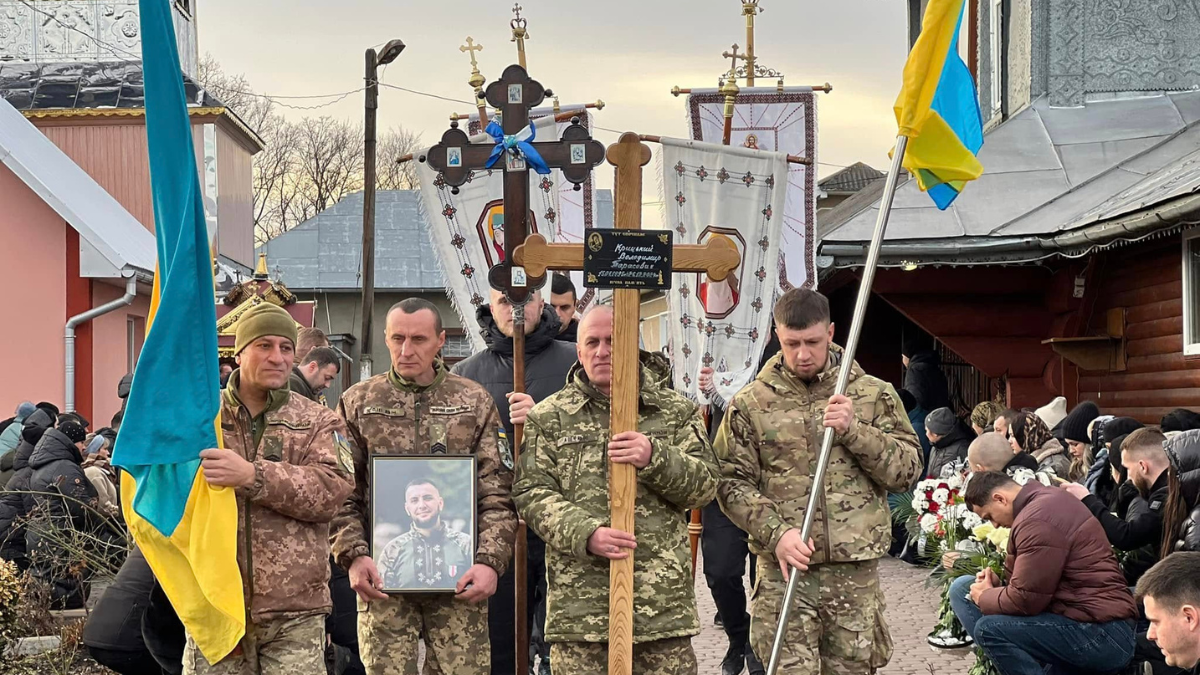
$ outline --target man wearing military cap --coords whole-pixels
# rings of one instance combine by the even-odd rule
[[[353,488],[351,456],[342,421],[329,409],[288,391],[297,334],[296,322],[283,309],[266,302],[251,308],[238,323],[234,345],[239,368],[233,372],[221,397],[222,448],[201,451],[203,476],[211,485],[235,488],[239,511],[238,552],[248,617],[244,639],[233,653],[216,664],[209,664],[189,637],[184,655],[184,674],[287,675],[324,672],[325,615],[332,609],[328,588],[329,524]]]

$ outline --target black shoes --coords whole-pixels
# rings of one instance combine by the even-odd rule
[[[745,665],[745,656],[748,646],[744,647],[740,645],[731,645],[727,651],[721,663],[721,675],[741,675]]]
[[[763,663],[758,659],[748,642],[745,647],[745,656],[749,675],[765,675],[766,670]]]

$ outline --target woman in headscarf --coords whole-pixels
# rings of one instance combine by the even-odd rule
[[[1070,474],[1071,461],[1066,449],[1053,435],[1046,423],[1037,415],[1031,412],[1023,412],[1015,415],[1008,425],[1008,437],[1015,450],[1032,455],[1038,462],[1040,471],[1049,471],[1059,478],[1065,478]]]
[[[972,427],[977,436],[987,432],[994,431],[994,424],[996,420],[1004,411],[1004,407],[998,403],[993,401],[986,401],[977,405],[972,411],[970,418]]]

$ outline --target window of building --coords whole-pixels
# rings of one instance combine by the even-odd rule
[[[175,0],[175,4],[177,8],[186,14],[190,16],[191,14],[191,10],[192,0]]]
[[[442,349],[442,358],[447,365],[452,365],[472,355],[472,347],[470,339],[461,328],[446,328],[445,331],[447,336],[445,344]]]
[[[1183,285],[1183,345],[1185,355],[1200,355],[1200,309],[1197,305],[1200,301],[1200,229],[1195,229],[1183,235],[1183,265],[1182,269]]]
[[[989,46],[991,69],[990,87],[991,97],[991,110],[993,115],[998,113],[1002,110],[1003,98],[1003,72],[1004,68],[1003,47],[1003,0],[990,0],[990,18],[989,22],[990,40]]]

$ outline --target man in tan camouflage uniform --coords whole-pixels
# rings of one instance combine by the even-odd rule
[[[353,488],[352,464],[342,421],[330,410],[287,390],[297,332],[295,322],[284,310],[266,302],[248,311],[238,324],[234,346],[240,368],[232,373],[222,396],[221,419],[224,448],[202,451],[202,471],[209,484],[235,488],[238,504],[238,554],[249,616],[245,636],[233,654],[211,666],[189,638],[184,652],[184,674],[243,675],[296,675],[324,671],[325,615],[332,609],[329,591],[329,525]]]
[[[493,400],[483,387],[448,372],[437,356],[446,339],[436,306],[412,297],[394,306],[387,315],[385,338],[393,362],[390,371],[353,386],[343,396],[339,409],[357,446],[354,459],[356,488],[335,522],[333,550],[338,563],[349,570],[351,584],[359,597],[359,642],[361,658],[369,675],[408,675],[416,672],[419,637],[424,637],[443,673],[487,675],[490,661],[487,626],[487,599],[495,592],[498,578],[510,562],[518,522],[511,497],[512,472],[502,464],[499,443],[507,441]],[[368,505],[370,456],[380,454],[475,454],[478,459],[477,544],[473,563],[457,582],[457,593],[413,593],[390,597],[382,592],[383,581],[372,555],[369,539]]]
[[[609,436],[613,317],[611,307],[595,307],[580,322],[577,347],[579,363],[571,369],[565,388],[536,405],[527,418],[514,498],[526,522],[547,543],[548,605],[545,629],[554,671],[574,675],[607,673],[610,561],[634,555],[634,673],[640,675],[696,675],[697,664],[690,637],[700,632],[692,580],[685,511],[709,503],[716,492],[717,466],[699,412],[692,402],[669,389],[669,368],[663,356],[642,353],[638,431]],[[635,512],[636,536],[609,527],[608,461],[633,465],[639,470]]]
[[[884,600],[878,583],[877,562],[888,550],[891,538],[887,493],[905,491],[919,475],[923,461],[917,439],[892,385],[865,374],[856,363],[844,363],[842,350],[834,344],[828,302],[820,293],[795,288],[782,296],[773,310],[782,352],[768,361],[756,379],[733,399],[714,444],[721,466],[720,505],[730,519],[749,535],[751,549],[758,557],[758,581],[752,602],[751,645],[765,660],[771,652],[790,566],[803,570],[784,637],[779,671],[793,675],[832,673],[851,675],[871,673],[891,659],[891,641],[883,618]],[[837,433],[809,543],[801,541],[800,531],[826,426]],[[846,396],[833,396],[840,368],[852,368]]]

